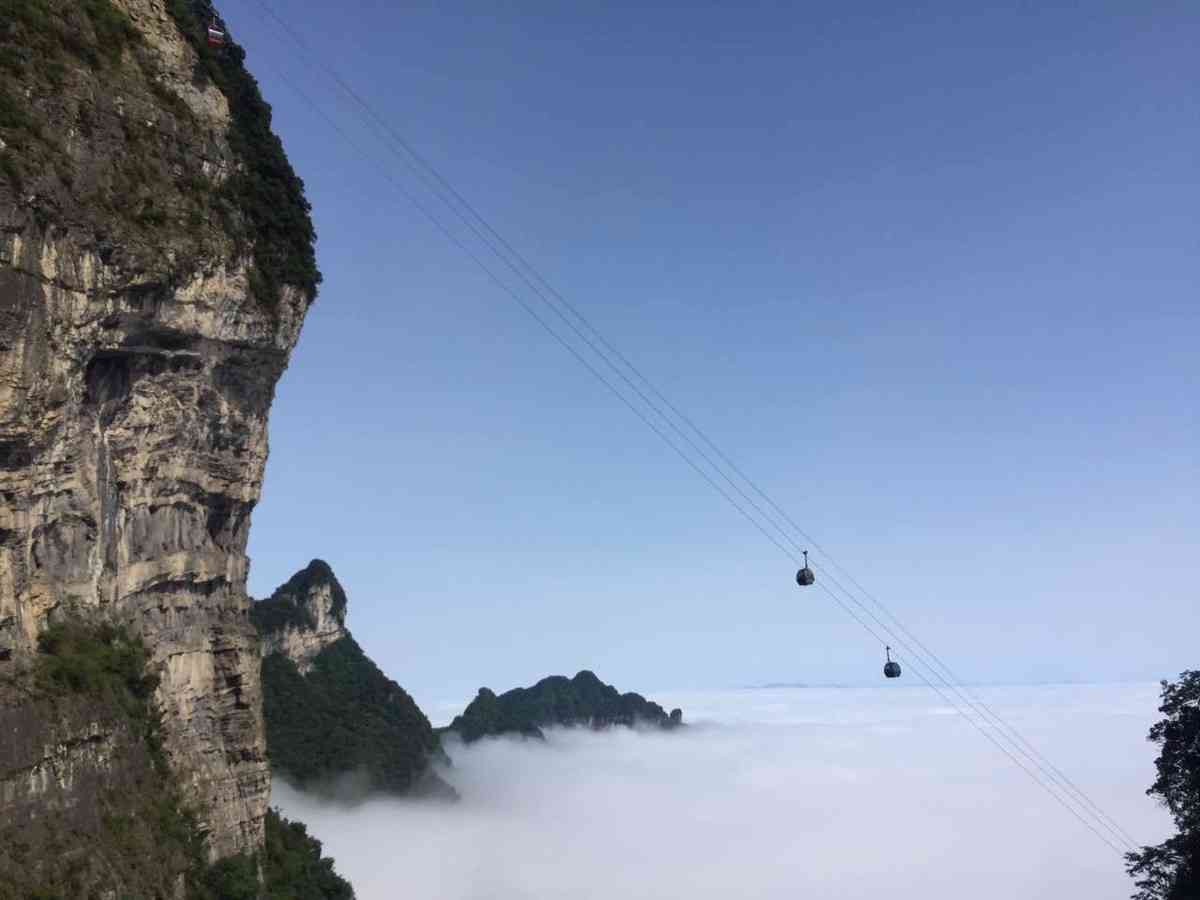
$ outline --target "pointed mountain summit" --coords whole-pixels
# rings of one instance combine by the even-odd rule
[[[267,745],[272,771],[303,789],[350,791],[359,795],[382,793],[454,797],[456,792],[433,771],[433,762],[446,760],[430,722],[408,693],[386,676],[362,650],[345,626],[347,596],[328,563],[315,559],[272,593],[270,598],[254,603],[250,615],[261,636],[263,649],[262,674]]]
[[[347,600],[344,590],[328,564],[322,560],[314,559],[282,585],[267,599],[253,604],[250,615],[263,641],[263,657],[279,653],[291,659],[301,674],[308,674],[315,658],[320,652],[348,635],[345,624]]]

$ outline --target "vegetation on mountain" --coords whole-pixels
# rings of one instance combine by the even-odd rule
[[[682,723],[682,711],[675,709],[668,713],[660,706],[633,692],[622,694],[612,686],[604,683],[592,672],[584,670],[569,679],[564,676],[548,677],[527,688],[516,688],[498,696],[486,687],[480,689],[477,696],[448,727],[468,743],[490,735],[513,734],[540,737],[544,726],[585,726],[600,728],[616,725],[632,726],[642,724],[670,728]]]
[[[332,861],[322,857],[320,842],[308,836],[305,827],[269,812],[266,824],[266,844],[261,854],[232,856],[210,865],[196,814],[183,803],[161,747],[159,715],[151,702],[159,680],[148,668],[145,648],[120,627],[72,621],[53,625],[39,637],[39,653],[28,671],[8,676],[0,687],[1,700],[17,698],[33,714],[56,720],[92,722],[97,743],[110,734],[122,762],[110,785],[97,790],[94,803],[75,808],[48,808],[27,821],[0,823],[0,897],[59,899],[97,896],[178,897],[176,886],[182,884],[186,900],[284,900],[351,900],[351,887],[334,872]],[[260,863],[265,881],[258,884]]]
[[[440,756],[440,743],[430,723],[409,694],[380,671],[348,634],[322,650],[314,659],[311,671],[302,675],[292,660],[280,653],[264,657],[262,675],[268,753],[274,769],[304,789],[329,786],[341,776],[353,775],[360,779],[362,791],[412,792],[450,795],[454,792],[430,770],[431,761]]]
[[[1194,900],[1200,896],[1200,671],[1185,671],[1175,683],[1163,681],[1160,708],[1163,718],[1151,728],[1148,739],[1161,747],[1156,763],[1157,777],[1146,793],[1156,798],[1168,809],[1174,821],[1177,833],[1162,843],[1127,855],[1128,871],[1136,880],[1135,900]]]
[[[235,243],[235,256],[253,250],[252,288],[259,301],[273,306],[283,284],[301,288],[312,301],[321,280],[314,249],[316,237],[303,184],[291,166],[279,137],[273,132],[271,107],[263,99],[256,80],[245,67],[245,51],[229,38],[221,48],[211,48],[207,42],[207,28],[217,18],[209,0],[168,0],[167,7],[178,27],[198,54],[202,68],[198,74],[211,80],[229,100],[231,119],[228,136],[231,148],[243,164],[220,189],[232,205],[235,201],[238,217],[227,217],[225,224]]]
[[[231,39],[220,49],[207,46],[207,26],[216,16],[208,0],[167,0],[167,10],[200,59],[193,75],[197,84],[212,83],[229,103],[228,154],[217,148],[186,103],[161,76],[161,61],[122,9],[109,0],[0,0],[0,194],[91,231],[98,249],[108,255],[116,246],[138,258],[132,267],[152,269],[163,280],[195,271],[197,258],[252,259],[249,274],[251,292],[263,308],[275,309],[281,286],[296,287],[312,302],[321,279],[315,256],[315,233],[302,180],[296,175],[272,126],[272,112],[245,66],[245,52]],[[212,170],[228,172],[228,178],[213,177]]]
[[[144,736],[152,738],[156,728],[156,721],[150,710],[149,701],[158,685],[158,677],[147,673],[147,657],[141,641],[130,637],[124,629],[105,623],[93,626],[76,621],[53,624],[38,637],[39,658],[35,671],[38,684],[51,695],[66,693],[86,696],[101,703],[117,705],[129,716]]]
[[[22,671],[12,672],[0,687],[0,701],[7,706],[24,735],[53,735],[58,726],[79,724],[100,753],[105,746],[122,759],[121,770],[105,783],[98,783],[86,802],[71,806],[49,804],[34,813],[23,811],[19,820],[0,821],[0,896],[60,898],[98,896],[109,890],[131,896],[169,896],[178,877],[199,876],[205,865],[202,841],[193,817],[182,803],[161,749],[158,715],[151,701],[158,679],[147,669],[145,648],[123,630],[112,626],[65,622],[50,627],[39,639],[38,655]]]
[[[274,810],[269,810],[266,819],[265,848],[258,856],[240,855],[220,861],[209,868],[204,874],[194,900],[353,900],[355,895],[349,883],[336,873],[333,860],[322,855],[322,843],[310,836],[302,823],[290,821]],[[263,885],[258,884],[258,869],[261,862]]]
[[[4,143],[4,152],[0,152],[0,180],[21,190],[33,178],[55,173],[66,182],[73,181],[75,173],[61,134],[48,126],[33,101],[62,91],[72,66],[82,66],[107,78],[128,47],[138,43],[138,35],[127,16],[108,0],[86,0],[70,4],[57,0],[0,0],[0,138]]]

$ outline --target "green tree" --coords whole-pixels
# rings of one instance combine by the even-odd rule
[[[1194,900],[1200,896],[1200,671],[1183,672],[1177,683],[1162,682],[1160,711],[1165,717],[1151,728],[1148,739],[1161,747],[1156,763],[1157,778],[1146,793],[1159,799],[1174,818],[1177,834],[1161,844],[1127,855],[1128,871],[1136,880],[1135,900]]]
[[[267,814],[264,862],[266,893],[265,900],[354,900],[354,893],[350,885],[335,872],[333,860],[322,855],[322,843],[310,836],[304,824],[287,820],[274,809]]]

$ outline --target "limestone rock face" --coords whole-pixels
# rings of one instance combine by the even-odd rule
[[[204,68],[199,41],[186,38],[164,0],[110,0],[117,18],[91,21],[95,7],[49,0],[76,40],[56,62],[56,87],[41,80],[50,65],[28,65],[24,80],[5,74],[0,90],[19,97],[31,123],[28,136],[13,126],[0,153],[0,673],[34,652],[38,633],[59,617],[80,616],[119,622],[143,640],[162,682],[156,693],[168,761],[198,813],[213,857],[260,847],[269,792],[261,702],[259,642],[248,618],[246,545],[251,512],[259,497],[267,454],[267,418],[275,387],[298,337],[312,293],[311,286],[279,286],[266,301],[256,291],[256,231],[227,179],[254,167],[231,144],[231,103]],[[109,742],[90,733],[58,734],[32,771],[7,772],[0,758],[0,819],[10,801],[35,799],[46,784],[61,794],[116,765]],[[42,24],[30,17],[12,27],[30,45]],[[18,58],[54,52],[49,50],[16,45]],[[97,48],[95,58],[77,48],[91,39]]]
[[[345,629],[346,595],[329,566],[321,560],[313,560],[307,567],[296,574],[267,600],[254,605],[252,615],[259,628],[262,639],[264,656],[278,653],[290,658],[301,674],[309,674],[316,655],[350,633]]]

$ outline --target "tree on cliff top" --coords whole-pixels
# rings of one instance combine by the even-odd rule
[[[1135,900],[1194,900],[1200,896],[1200,671],[1183,672],[1176,684],[1163,681],[1160,711],[1165,717],[1152,727],[1147,737],[1162,748],[1156,763],[1158,776],[1146,793],[1157,798],[1172,814],[1178,833],[1159,845],[1146,847],[1140,852],[1127,854],[1128,872],[1136,879]]]

